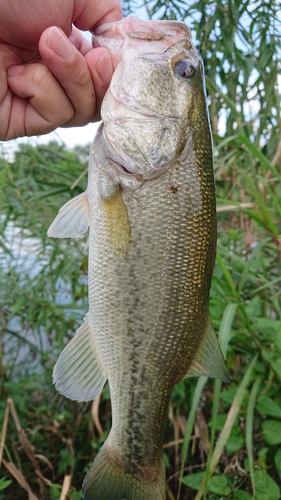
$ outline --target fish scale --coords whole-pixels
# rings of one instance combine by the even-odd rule
[[[90,155],[88,187],[86,191],[66,204],[50,227],[48,234],[54,237],[75,237],[89,228],[89,312],[76,334],[64,350],[55,366],[53,378],[58,390],[67,397],[81,401],[94,400],[108,378],[112,405],[112,428],[83,483],[83,499],[91,500],[165,500],[165,472],[163,456],[163,432],[170,396],[174,385],[187,376],[207,375],[228,381],[229,377],[209,315],[209,294],[215,257],[216,235],[216,215],[211,133],[206,105],[202,60],[192,44],[189,30],[181,23],[166,21],[140,21],[130,16],[123,21],[99,27],[94,45],[108,47],[116,59],[117,67],[102,106],[102,124],[94,140]]]
[[[182,379],[197,347],[198,332],[204,332],[204,323],[208,317],[208,309],[201,309],[207,297],[201,297],[200,287],[205,278],[205,253],[204,234],[208,240],[211,230],[208,218],[214,221],[212,195],[198,203],[201,183],[196,164],[183,162],[174,166],[160,177],[139,189],[136,193],[124,193],[123,200],[127,209],[131,230],[131,244],[127,255],[112,254],[111,258],[104,252],[107,237],[106,218],[102,217],[102,208],[99,196],[92,196],[93,203],[91,210],[94,219],[89,227],[95,227],[100,239],[91,242],[91,233],[89,245],[93,250],[89,264],[90,274],[89,279],[92,284],[89,295],[93,331],[107,331],[107,343],[97,336],[97,342],[107,363],[107,373],[111,390],[114,432],[120,435],[116,448],[121,461],[133,447],[130,443],[134,421],[137,428],[135,432],[137,443],[141,442],[143,458],[149,462],[155,430],[156,415],[160,412],[148,396],[142,400],[142,412],[139,411],[138,391],[163,395],[159,400],[160,407],[166,408],[169,394],[175,382]],[[155,444],[158,450],[161,448],[163,427],[166,414],[163,410],[160,425],[161,431]],[[144,425],[151,430],[146,447],[139,430]],[[170,189],[170,176],[180,186],[174,195]],[[104,281],[108,275],[112,277],[109,290],[104,294]],[[128,414],[124,414],[124,392],[131,396],[127,406]],[[187,170],[197,181],[197,186],[193,179],[192,190],[186,177]],[[108,310],[114,311],[115,320],[107,325]],[[143,366],[147,372],[144,378],[140,375]],[[195,192],[194,212],[190,209]],[[210,215],[207,219],[202,218],[201,211]],[[129,373],[123,374],[124,367],[130,367]],[[136,468],[140,459],[138,453],[135,458]],[[124,315],[124,303],[130,304]],[[98,308],[100,312],[98,319],[94,308]],[[131,468],[134,457],[130,454]],[[155,381],[155,387],[151,387],[151,380]],[[187,208],[183,212],[181,205]],[[163,376],[167,381],[163,385]],[[103,268],[103,275],[98,274]],[[209,290],[210,283],[205,287]],[[93,181],[98,184],[98,178]],[[104,173],[100,170],[97,175]]]

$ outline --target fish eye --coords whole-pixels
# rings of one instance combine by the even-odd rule
[[[187,59],[182,59],[184,60],[180,60],[175,63],[174,69],[176,76],[177,76],[182,79],[188,79],[194,74],[195,70],[195,68],[191,62]]]

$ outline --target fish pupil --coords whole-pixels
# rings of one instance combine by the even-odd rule
[[[193,74],[195,70],[195,69],[191,62],[187,60],[180,60],[175,63],[175,73],[179,78],[186,79],[190,78]]]

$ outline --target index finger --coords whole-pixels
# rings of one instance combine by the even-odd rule
[[[102,1],[84,0],[84,2],[80,2],[80,9],[73,12],[73,17],[72,21],[75,26],[81,30],[85,31],[89,31],[93,32],[97,27],[105,23],[118,21],[122,19],[122,8],[119,0],[104,0]]]

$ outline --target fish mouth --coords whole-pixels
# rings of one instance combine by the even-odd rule
[[[149,22],[137,19],[130,15],[120,21],[106,23],[98,27],[93,33],[93,46],[106,46],[110,49],[114,56],[120,56],[120,52],[125,40],[129,41],[130,47],[137,46],[139,51],[142,47],[141,42],[152,42],[157,48],[157,52],[163,52],[174,43],[186,39],[191,40],[192,36],[190,31],[184,23],[167,20],[163,21],[154,20]]]
[[[143,174],[136,172],[131,171],[121,163],[118,162],[111,157],[106,155],[107,160],[111,162],[110,163],[114,165],[114,166],[118,171],[120,173],[128,178],[129,177],[133,178],[137,181],[141,183],[145,182],[147,180]]]
[[[140,169],[138,170],[128,168],[128,164],[124,165],[125,161],[124,163],[119,155],[117,159],[115,154],[113,157],[111,154],[108,154],[108,148],[107,150],[106,157],[109,162],[116,168],[119,173],[128,178],[133,178],[139,182],[143,183],[145,181],[154,179],[158,177],[164,173],[170,167],[173,162],[165,165],[158,169],[154,169],[148,172],[141,172]]]
[[[130,171],[124,166],[122,164],[118,164],[120,168],[121,168],[123,172],[129,175],[139,175],[137,174],[136,174]]]
[[[105,125],[103,129],[103,139],[105,154],[106,157],[119,173],[128,177],[133,177],[138,180],[145,180],[146,174],[141,168],[138,164],[118,143],[111,135],[108,131],[106,125]],[[146,162],[147,160],[144,156],[142,161]],[[141,156],[143,156],[142,152],[140,150]]]

